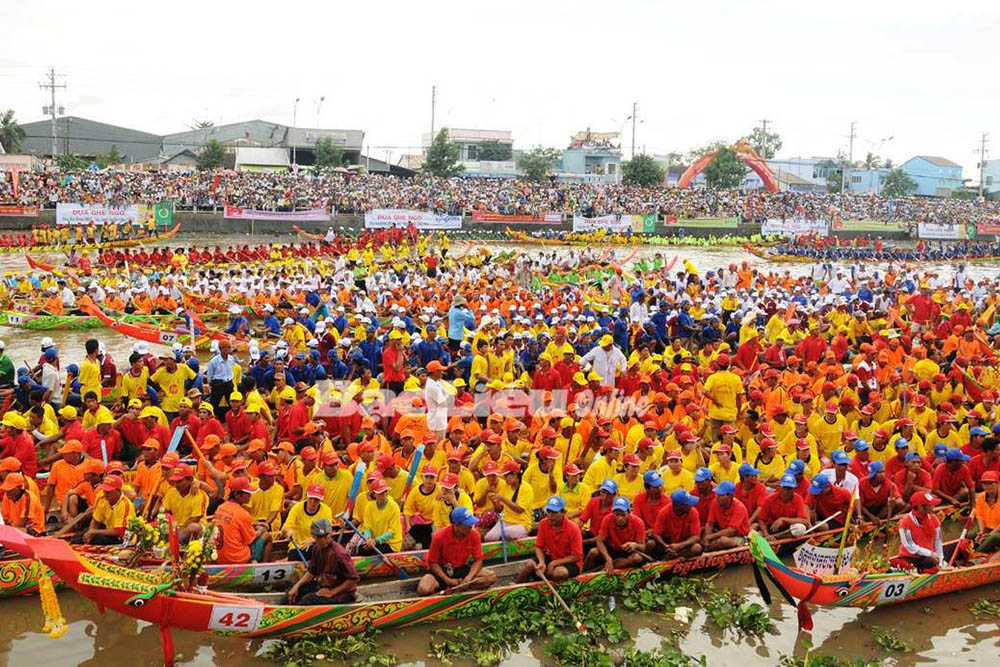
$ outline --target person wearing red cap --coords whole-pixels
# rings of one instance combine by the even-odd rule
[[[287,496],[289,500],[297,501],[305,499],[305,492],[311,483],[307,480],[319,469],[319,455],[314,447],[309,446],[301,448],[297,457],[292,458],[285,478],[290,482],[289,490]],[[278,446],[279,450],[283,449],[286,444],[290,450],[290,454],[294,454],[295,447],[289,441],[282,441]]]
[[[312,541],[311,524],[318,519],[324,519],[332,523],[333,515],[329,507],[323,503],[324,489],[320,484],[313,484],[305,490],[305,499],[293,504],[282,526],[281,530],[283,537],[293,539],[300,549],[307,549]]]
[[[122,492],[123,480],[116,476],[107,476],[101,486],[102,495],[96,500],[89,528],[82,536],[82,542],[87,544],[106,545],[120,544],[127,527],[128,522],[135,514],[135,509],[132,503]]]
[[[220,533],[221,546],[218,550],[217,562],[223,564],[247,563],[251,561],[252,549],[258,542],[258,538],[269,537],[264,526],[255,526],[252,517],[246,507],[254,490],[249,479],[245,477],[234,477],[229,482],[230,497],[217,508],[213,516]]]
[[[605,479],[613,478],[618,472],[618,459],[625,447],[616,440],[607,437],[602,444],[601,456],[596,457],[586,470],[583,481],[589,488],[598,488]]]
[[[549,445],[545,445],[538,450],[534,459],[527,467],[522,476],[522,483],[529,485],[532,489],[534,498],[531,509],[534,520],[539,521],[544,517],[544,506],[548,497],[558,494],[563,484],[563,477],[559,452]]]
[[[695,485],[693,473],[683,466],[683,451],[676,449],[672,449],[665,454],[664,460],[665,464],[659,471],[663,482],[663,494],[669,495],[678,489],[683,489],[690,493]]]
[[[808,432],[815,437],[818,451],[813,454],[818,457],[829,456],[831,452],[840,447],[843,433],[848,427],[846,419],[838,411],[837,401],[830,400],[826,403],[823,416],[808,425]]]
[[[626,454],[623,458],[622,462],[624,467],[624,471],[617,474],[613,478],[618,485],[618,496],[627,498],[631,503],[643,490],[643,478],[640,472],[641,460],[634,454]]]
[[[718,370],[707,377],[704,386],[704,393],[709,402],[708,417],[710,421],[712,437],[717,436],[719,427],[723,424],[734,424],[742,408],[744,392],[743,380],[729,369],[730,361],[728,354],[722,353],[715,359]]]
[[[165,511],[171,514],[177,527],[181,543],[185,543],[192,538],[196,538],[202,535],[204,527],[202,521],[206,519],[209,501],[207,494],[198,485],[194,484],[194,471],[186,464],[181,464],[175,468],[168,480],[172,487],[165,493],[162,505]]]
[[[283,507],[284,489],[276,482],[281,471],[273,461],[267,460],[260,463],[257,468],[257,475],[259,479],[258,490],[250,497],[249,510],[255,522],[262,525],[270,531],[279,531],[281,514]],[[264,557],[265,561],[270,560],[268,552]]]
[[[729,481],[735,484],[739,481],[739,467],[732,459],[733,452],[731,446],[727,444],[720,444],[715,447],[713,451],[716,461],[712,463],[707,467],[713,472],[713,477],[716,482]]]
[[[19,529],[32,535],[43,535],[45,531],[45,514],[39,496],[28,488],[26,478],[21,473],[11,472],[4,479],[0,487],[3,497],[0,503],[0,512],[5,524]]]
[[[449,525],[451,511],[458,507],[465,507],[471,512],[473,508],[472,496],[462,488],[459,476],[451,472],[445,472],[438,481],[438,490],[433,499],[433,505],[431,513],[432,528],[435,532]]]
[[[82,481],[66,494],[62,507],[63,524],[94,506],[105,469],[104,464],[94,459],[88,459],[82,463],[78,467],[83,476]]]
[[[389,486],[384,479],[377,478],[368,484],[369,499],[364,508],[360,529],[360,535],[364,541],[358,552],[364,555],[375,555],[376,549],[384,553],[401,551],[403,539],[402,515],[399,507],[394,498],[390,497]]]
[[[61,509],[67,493],[83,480],[82,471],[79,466],[83,458],[83,446],[80,441],[70,439],[57,451],[62,455],[62,459],[54,462],[51,467],[47,484],[49,488],[44,507],[42,512],[47,513],[55,501]],[[65,516],[61,519],[65,523],[70,517]]]
[[[501,471],[507,491],[494,494],[493,502],[500,514],[500,520],[482,536],[485,541],[514,540],[524,538],[531,532],[533,525],[533,518],[531,508],[533,504],[533,491],[531,486],[523,483],[520,477],[520,468],[516,462],[508,461],[502,466]]]
[[[992,553],[1000,549],[1000,496],[998,496],[998,483],[1000,483],[1000,473],[994,470],[986,470],[979,479],[984,491],[977,494],[974,509],[977,526],[977,530],[975,538],[976,551],[983,553]]]
[[[918,491],[911,496],[909,501],[912,510],[901,519],[898,525],[900,540],[898,558],[908,562],[920,572],[933,573],[942,567],[947,567],[947,561],[943,545],[939,519],[932,513],[932,508],[940,504],[941,500],[931,493],[924,491]]]
[[[435,500],[439,494],[437,488],[438,468],[432,464],[424,464],[420,472],[420,481],[416,488],[412,489],[405,499],[402,511],[405,529],[410,538],[414,541],[419,549],[425,549],[429,547],[433,531],[433,515]]]
[[[310,474],[305,480],[305,489],[314,484],[318,484],[324,488],[324,503],[330,507],[335,518],[346,510],[348,497],[353,479],[345,470],[341,470],[340,459],[334,451],[325,451],[320,458],[321,466]]]

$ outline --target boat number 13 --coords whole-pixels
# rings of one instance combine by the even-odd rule
[[[255,570],[253,579],[254,583],[259,585],[273,583],[282,583],[287,579],[290,573],[291,567],[285,566],[261,568]]]
[[[209,624],[209,629],[243,632],[251,632],[258,628],[262,615],[262,609],[258,608],[235,606],[214,606]]]
[[[909,586],[909,581],[903,581],[899,582],[887,582],[883,583],[881,591],[880,601],[896,601],[905,598],[908,592]]]

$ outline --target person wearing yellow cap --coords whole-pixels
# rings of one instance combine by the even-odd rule
[[[607,387],[614,387],[619,374],[624,373],[627,368],[627,361],[623,353],[615,346],[613,337],[609,334],[605,334],[598,340],[598,345],[582,356],[581,363],[591,365],[593,372],[600,377],[600,383]]]
[[[0,458],[12,456],[22,461],[22,471],[24,475],[34,478],[38,470],[38,463],[35,445],[31,436],[26,430],[29,424],[25,418],[13,411],[7,411],[0,422],[3,427],[3,435],[0,439]]]

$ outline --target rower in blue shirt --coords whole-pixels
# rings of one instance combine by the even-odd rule
[[[426,327],[426,338],[416,345],[415,350],[418,363],[420,367],[426,367],[431,361],[436,360],[447,366],[450,362],[450,356],[446,347],[437,336],[438,330],[436,326],[432,324]]]
[[[237,305],[231,305],[230,310],[231,315],[228,326],[224,331],[228,334],[244,337],[250,334],[251,330],[251,326],[249,321],[243,314],[242,308]]]
[[[269,304],[264,306],[264,311],[266,314],[263,320],[263,324],[269,334],[280,337],[282,334],[282,329],[280,320],[275,315],[273,306]]]

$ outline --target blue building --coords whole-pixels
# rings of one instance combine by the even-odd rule
[[[848,186],[850,194],[872,194],[876,195],[880,194],[884,186],[890,170],[878,168],[879,169],[862,169],[850,170],[848,174],[849,181]]]
[[[918,185],[912,194],[924,196],[949,197],[953,190],[960,188],[963,184],[961,165],[942,157],[936,156],[915,156],[904,163],[899,167]]]
[[[561,162],[558,169],[557,180],[572,182],[605,183],[616,183],[620,181],[621,153],[618,133],[598,133],[588,130],[573,134],[569,147],[563,151]]]

